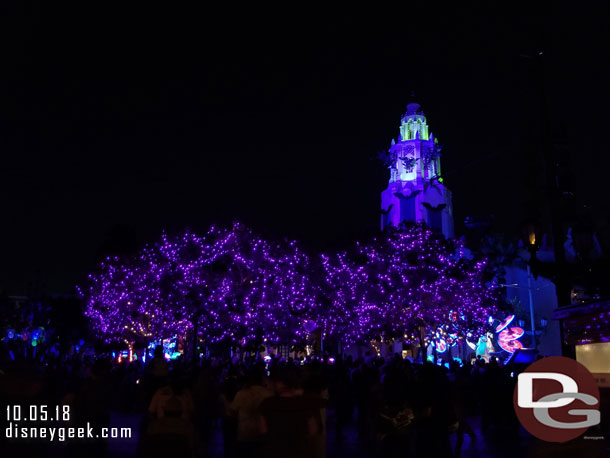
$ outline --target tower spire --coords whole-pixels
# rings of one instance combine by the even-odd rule
[[[392,143],[389,152],[391,158],[390,177],[387,189],[382,192],[382,229],[388,225],[398,226],[401,222],[424,222],[433,229],[439,230],[448,238],[453,237],[453,225],[451,193],[444,185],[440,176],[440,150],[437,139],[430,135],[426,118],[415,98],[414,92],[412,92],[405,114],[401,117],[400,132],[397,142]]]

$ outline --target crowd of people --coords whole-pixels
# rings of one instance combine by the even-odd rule
[[[518,425],[512,406],[512,394],[516,380],[513,367],[505,367],[493,358],[487,363],[481,359],[462,365],[455,362],[448,367],[431,363],[420,364],[400,356],[356,358],[321,355],[304,361],[287,358],[253,356],[226,358],[204,358],[194,365],[180,359],[167,362],[160,347],[145,365],[140,361],[118,363],[114,358],[73,358],[50,361],[38,368],[9,361],[0,366],[0,395],[4,404],[71,405],[72,425],[109,426],[112,411],[139,417],[133,439],[137,441],[136,455],[143,458],[158,456],[214,456],[221,454],[226,458],[257,457],[282,458],[324,458],[330,443],[336,451],[349,442],[357,441],[363,456],[403,457],[459,456],[466,437],[475,438],[468,419],[479,414],[483,433],[517,438]],[[107,456],[107,440],[68,440],[63,451],[69,456]],[[4,439],[7,450],[26,448],[43,451],[45,444],[40,441],[13,443]],[[210,446],[218,437],[222,437],[222,447]]]

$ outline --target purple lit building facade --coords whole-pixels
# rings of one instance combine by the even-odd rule
[[[431,228],[442,232],[447,239],[454,236],[453,215],[451,193],[443,183],[441,174],[440,147],[438,140],[429,130],[426,118],[417,103],[409,103],[407,107],[407,112],[402,116],[398,141],[392,140],[388,153],[390,174],[388,186],[381,194],[382,219],[381,224],[382,230],[389,225],[397,226],[402,222],[424,222]]]

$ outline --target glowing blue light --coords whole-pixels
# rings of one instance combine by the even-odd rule
[[[515,317],[515,315],[510,315],[503,320],[496,328],[496,333],[498,333],[508,326],[514,319]]]

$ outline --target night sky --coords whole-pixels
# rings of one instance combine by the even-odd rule
[[[446,185],[452,190],[457,233],[462,232],[465,216],[494,214],[497,231],[514,231],[537,189],[535,165],[540,143],[540,100],[534,62],[521,56],[544,51],[549,117],[554,133],[571,151],[571,188],[579,204],[592,209],[601,232],[608,229],[607,166],[609,22],[608,6],[600,3],[596,10],[535,11],[512,6],[506,10],[421,8],[332,12],[301,5],[300,10],[243,10],[237,4],[228,12],[176,8],[130,7],[120,6],[32,7],[10,13],[3,28],[2,87],[0,131],[2,224],[0,281],[10,294],[26,294],[39,282],[49,292],[69,293],[105,252],[127,252],[157,239],[160,231],[205,230],[209,225],[239,219],[268,236],[300,238],[312,251],[339,248],[378,229],[380,193],[387,183],[388,173],[374,157],[397,137],[400,119],[413,91],[443,149],[442,167]]]

